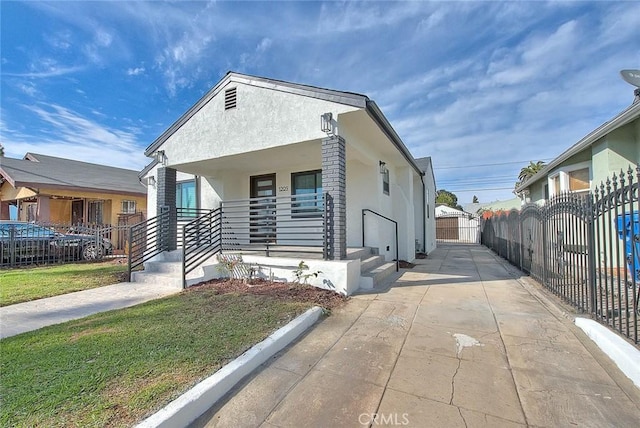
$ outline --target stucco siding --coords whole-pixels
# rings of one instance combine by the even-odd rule
[[[224,99],[225,90],[221,91],[165,142],[161,148],[166,153],[168,166],[200,161],[311,140],[320,139],[326,136],[320,129],[320,118],[323,113],[332,112],[335,118],[341,113],[357,110],[356,108],[339,104],[234,82],[230,82],[224,89],[237,87],[237,107],[225,111]]]

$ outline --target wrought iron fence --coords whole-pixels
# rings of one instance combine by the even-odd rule
[[[626,173],[622,171],[598,186],[595,192],[563,194],[553,198],[544,206],[528,205],[517,211],[494,216],[484,220],[482,227],[482,243],[530,275],[554,293],[579,310],[591,314],[594,318],[635,342],[639,343],[638,320],[640,316],[640,203],[638,195],[638,183],[640,179],[640,165],[634,170],[630,168]]]
[[[43,222],[35,223],[12,221],[2,221],[0,225],[0,267],[14,267],[37,264],[48,264],[78,261],[87,261],[100,260],[108,256],[124,255],[123,248],[118,245],[125,243],[119,239],[126,231],[125,226],[47,223]]]

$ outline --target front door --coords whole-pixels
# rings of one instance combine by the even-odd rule
[[[276,234],[276,207],[275,203],[276,187],[276,174],[266,174],[268,175],[254,176],[250,177],[250,196],[252,199],[250,206],[250,243],[268,243],[275,242]]]
[[[71,217],[72,224],[76,224],[83,223],[84,211],[84,205],[83,200],[76,200],[72,202],[71,212],[72,218]]]

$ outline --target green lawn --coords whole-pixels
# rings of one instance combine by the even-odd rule
[[[127,269],[127,263],[117,264],[110,261],[98,263],[79,263],[42,267],[6,269],[0,270],[0,306],[5,306],[17,303],[74,292],[117,283],[125,280],[124,275]]]
[[[246,350],[308,308],[312,304],[246,294],[219,294],[213,289],[195,289],[130,308],[100,314],[1,340],[0,365],[0,426],[41,427],[59,426],[77,427],[130,426],[148,416]]]

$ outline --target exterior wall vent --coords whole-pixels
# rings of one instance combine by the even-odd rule
[[[232,109],[237,107],[237,89],[236,87],[225,90],[225,110],[227,110]]]

